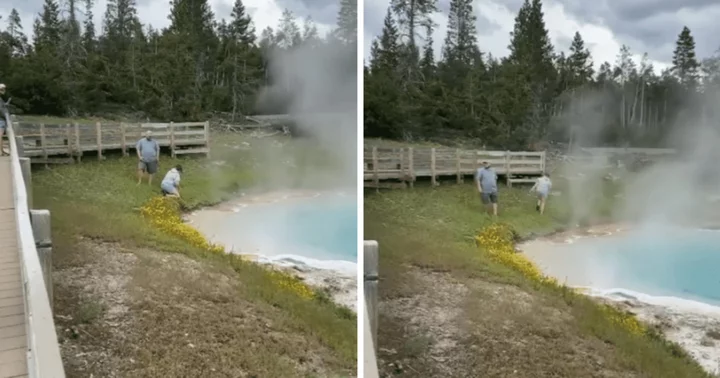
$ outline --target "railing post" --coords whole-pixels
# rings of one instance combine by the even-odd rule
[[[16,145],[17,151],[19,157],[24,157],[24,141],[23,136],[15,136]]]
[[[436,175],[436,150],[435,148],[431,148],[431,184],[433,187],[437,186]]]
[[[38,256],[43,274],[44,283],[47,291],[51,311],[53,308],[53,295],[52,272],[52,244],[51,237],[50,214],[49,210],[30,210],[30,218]]]
[[[31,172],[31,162],[30,158],[24,157],[19,158],[22,173],[23,181],[24,181],[26,190],[28,209],[32,209],[33,205],[32,175]]]
[[[377,305],[378,299],[378,269],[379,251],[378,242],[373,240],[369,241],[365,240],[364,243],[364,291],[366,306],[370,324],[372,337],[373,341],[373,345],[377,345],[378,311]]]
[[[96,127],[96,139],[98,154],[98,160],[102,160],[103,159],[102,146],[102,127],[100,122],[96,122],[95,129]]]
[[[171,121],[169,125],[170,137],[170,142],[171,158],[175,159],[176,158],[175,149],[175,127],[174,122]]]

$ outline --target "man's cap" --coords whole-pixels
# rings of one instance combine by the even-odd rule
[[[178,165],[175,166],[175,168],[177,171],[182,173],[183,171],[183,170],[182,166],[178,164]]]
[[[5,89],[6,87],[6,85],[1,83],[0,84],[0,89]]]

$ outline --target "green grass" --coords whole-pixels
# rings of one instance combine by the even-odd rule
[[[418,186],[414,189],[365,193],[365,240],[378,240],[380,247],[381,296],[388,312],[381,315],[379,347],[385,350],[414,350],[410,353],[389,356],[381,354],[380,358],[405,359],[405,365],[415,366],[406,376],[437,374],[437,362],[428,361],[428,356],[417,352],[416,341],[419,335],[406,333],[403,323],[414,317],[403,318],[392,312],[390,304],[408,297],[420,297],[419,303],[436,301],[432,294],[439,288],[424,285],[417,275],[443,274],[448,280],[462,284],[471,290],[462,307],[465,336],[458,336],[460,345],[480,345],[481,349],[469,354],[456,368],[456,372],[470,371],[487,377],[514,375],[532,377],[549,376],[560,377],[595,376],[597,369],[605,369],[607,376],[636,376],[660,378],[709,376],[678,347],[653,334],[646,336],[633,335],[608,319],[601,307],[594,301],[565,289],[530,281],[518,272],[496,262],[476,246],[473,237],[484,227],[498,220],[512,225],[521,236],[543,234],[565,228],[570,220],[589,221],[593,219],[575,219],[567,199],[568,185],[555,178],[555,186],[564,195],[550,198],[545,216],[534,211],[534,198],[527,194],[527,188],[500,189],[499,216],[497,220],[483,212],[477,192],[471,184],[442,186],[437,188]],[[589,208],[595,217],[606,219],[613,214],[611,197],[620,190],[616,185],[604,182],[601,195]],[[484,294],[482,288],[512,287],[518,298],[506,300],[501,296]],[[517,302],[532,303],[530,311],[523,309]],[[602,361],[602,367],[592,365],[595,359]],[[449,354],[464,353],[460,350]]]
[[[277,289],[264,268],[200,250],[175,237],[156,230],[141,216],[139,209],[149,198],[160,194],[159,184],[166,171],[176,164],[181,163],[184,169],[181,191],[185,208],[189,210],[229,199],[241,192],[263,191],[278,188],[301,188],[314,184],[306,178],[323,169],[332,169],[332,161],[322,149],[307,141],[292,141],[288,138],[274,139],[254,139],[236,134],[212,135],[212,159],[188,158],[173,160],[166,156],[161,156],[160,169],[151,187],[145,181],[138,186],[136,178],[137,158],[112,156],[102,161],[86,155],[81,163],[33,170],[34,208],[50,209],[52,217],[55,269],[63,270],[87,265],[88,258],[77,245],[80,238],[119,243],[126,248],[142,248],[184,255],[201,262],[210,268],[214,266],[233,269],[239,282],[237,294],[245,301],[280,311],[281,316],[275,318],[285,329],[299,334],[324,346],[335,362],[330,366],[351,372],[356,364],[356,319],[354,314],[331,303],[321,296],[319,300],[303,300],[293,293]],[[82,319],[98,315],[93,309],[80,312],[90,314]],[[239,353],[255,353],[249,347]],[[286,161],[294,161],[297,167],[289,166]]]

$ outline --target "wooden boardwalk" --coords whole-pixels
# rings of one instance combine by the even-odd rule
[[[13,191],[10,156],[0,157],[0,378],[17,377],[28,377],[27,354],[26,318],[21,275],[21,265],[17,240],[17,231],[13,195]]]

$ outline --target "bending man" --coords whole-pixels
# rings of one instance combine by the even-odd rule
[[[181,165],[177,165],[177,166],[171,169],[165,176],[161,183],[161,188],[164,196],[180,197],[179,189],[180,185],[180,177],[183,170]]]

